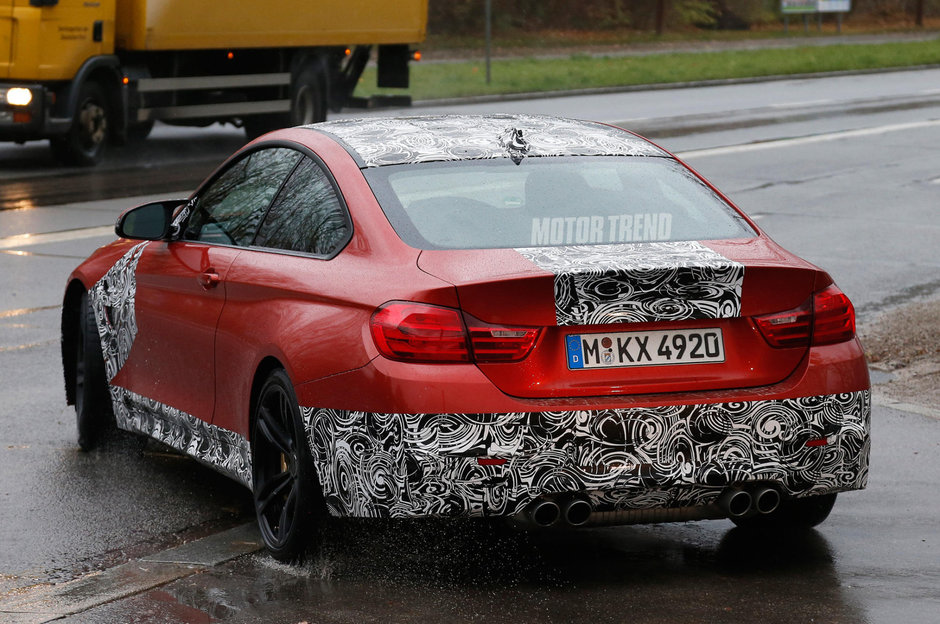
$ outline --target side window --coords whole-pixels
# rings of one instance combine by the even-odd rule
[[[305,158],[288,180],[270,209],[258,232],[254,244],[258,246],[324,255],[331,254],[344,244],[350,233],[350,226],[345,211],[336,194],[326,173],[311,159]]]
[[[223,244],[245,246],[251,244],[265,211],[285,179],[302,156],[299,152],[285,148],[271,148],[253,152],[232,165],[200,193],[184,234],[184,239]]]

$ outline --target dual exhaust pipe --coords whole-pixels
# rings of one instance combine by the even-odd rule
[[[762,484],[749,489],[735,487],[724,491],[717,501],[719,506],[731,519],[747,517],[760,514],[764,515],[769,514],[777,510],[781,502],[781,495],[777,489]]]
[[[578,496],[565,498],[563,497],[545,496],[533,502],[527,510],[526,514],[530,522],[536,526],[544,528],[562,525],[572,527],[578,527],[587,523],[593,511],[592,507],[586,498]]]
[[[776,488],[762,484],[758,484],[750,487],[732,487],[725,490],[717,500],[717,511],[713,505],[703,509],[712,511],[694,517],[682,518],[673,518],[668,512],[678,510],[662,510],[662,518],[655,519],[651,516],[646,521],[667,521],[687,519],[718,518],[724,514],[733,519],[773,513],[778,509],[782,501],[782,496]],[[564,526],[569,527],[579,527],[585,525],[595,514],[593,507],[585,495],[544,495],[533,502],[524,511],[524,521],[541,528]],[[605,524],[604,513],[597,513],[600,524]],[[633,510],[640,514],[651,510]]]

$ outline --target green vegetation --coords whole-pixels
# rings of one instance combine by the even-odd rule
[[[567,58],[523,58],[492,61],[492,84],[485,83],[485,64],[482,58],[477,61],[418,63],[412,65],[412,88],[407,91],[416,100],[605,87],[673,83],[691,81],[898,67],[940,63],[940,38],[929,41],[856,45],[852,44],[781,49],[766,49],[711,52],[651,54],[646,56],[603,56],[573,55]],[[363,76],[357,95],[392,94],[402,91],[366,87],[375,84],[375,72],[370,68]]]

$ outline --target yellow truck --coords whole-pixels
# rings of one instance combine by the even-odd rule
[[[424,39],[427,20],[427,0],[47,0],[0,0],[0,141],[49,140],[56,159],[68,164],[89,165],[97,163],[106,145],[146,137],[156,120],[179,125],[205,125],[221,121],[243,126],[249,137],[283,126],[325,120],[327,109],[337,110],[356,101],[351,95],[375,47],[379,86],[407,88],[412,46]]]

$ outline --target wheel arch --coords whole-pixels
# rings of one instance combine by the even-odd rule
[[[79,336],[79,329],[80,309],[83,295],[87,290],[84,284],[79,279],[73,279],[67,286],[63,301],[61,316],[61,353],[67,404],[74,405],[76,400],[75,372],[76,368],[76,342]]]
[[[250,395],[248,417],[248,439],[251,440],[253,432],[256,408],[261,389],[270,374],[276,370],[283,370],[287,373],[286,366],[277,358],[273,356],[266,356],[259,363],[255,371],[252,381]]]
[[[126,136],[127,121],[126,90],[122,80],[123,75],[118,57],[110,55],[103,55],[90,58],[80,67],[75,76],[58,96],[56,116],[72,119],[80,103],[79,98],[82,86],[88,82],[97,83],[103,88],[111,109],[111,116],[109,120],[114,126],[113,140],[119,140]]]

